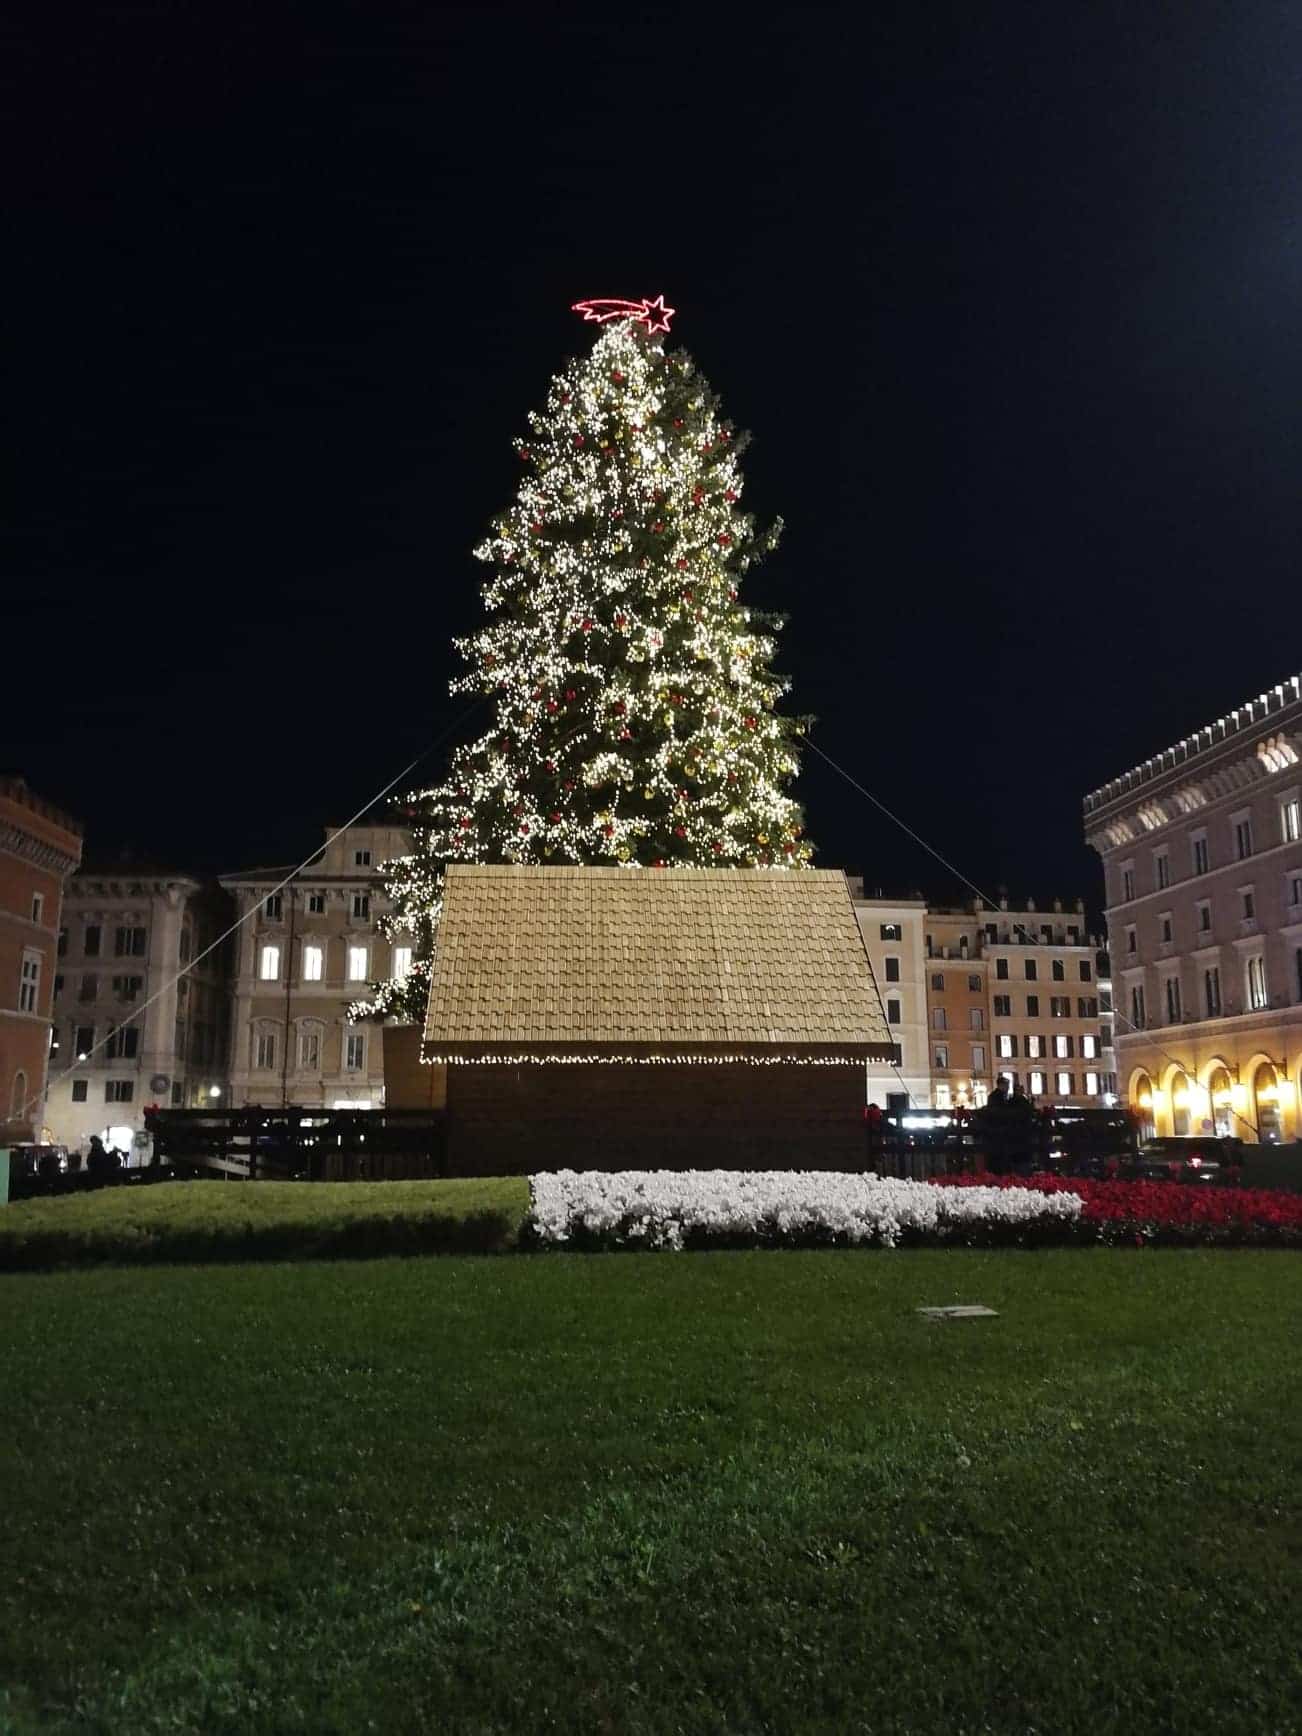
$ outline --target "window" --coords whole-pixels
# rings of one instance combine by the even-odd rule
[[[1053,959],[1051,969],[1052,980],[1060,982],[1066,980],[1065,965],[1064,961],[1060,959]]]
[[[1211,929],[1211,907],[1209,902],[1203,900],[1197,905],[1198,921],[1198,932],[1207,934]]]
[[[1180,979],[1174,975],[1166,979],[1165,986],[1167,1021],[1172,1024],[1180,1023],[1182,1016]]]
[[[1098,1039],[1091,1033],[1084,1033],[1081,1038],[1081,1057],[1087,1059],[1097,1058],[1098,1050]]]
[[[1192,839],[1193,872],[1197,875],[1207,874],[1209,867],[1208,844],[1206,834],[1197,834]]]
[[[1241,890],[1242,910],[1242,920],[1247,921],[1255,920],[1255,895],[1252,888]]]
[[[1302,907],[1302,874],[1291,875],[1290,884],[1290,904],[1294,907]]]
[[[1042,1095],[1045,1090],[1045,1075],[1042,1071],[1034,1070],[1029,1073],[1029,1090],[1031,1095],[1035,1096]]]
[[[998,1074],[999,1081],[1010,1094],[1015,1089],[1018,1080],[1016,1071],[1006,1070]]]
[[[1056,1034],[1053,1039],[1053,1050],[1055,1057],[1061,1059],[1071,1057],[1073,1052],[1072,1036],[1064,1034]]]
[[[1160,943],[1165,944],[1171,944],[1173,935],[1171,914],[1164,913],[1159,918],[1159,927]]]
[[[947,1026],[946,1008],[942,1007],[935,1007],[932,1013],[932,1024],[934,1029],[939,1030],[945,1030]]]
[[[1024,960],[1024,972],[1025,980],[1029,981],[1033,981],[1037,980],[1038,971],[1037,962],[1034,958],[1028,958]]]
[[[901,1021],[901,1004],[899,1000],[893,997],[888,999],[886,1004],[888,1024],[899,1025]]]
[[[57,955],[61,958],[66,956],[68,949],[68,931],[66,927],[61,927],[59,931],[57,945]]]
[[[125,1103],[133,1101],[134,1091],[134,1081],[128,1080],[106,1080],[104,1090],[105,1102]]]
[[[371,851],[368,849],[357,849],[354,853],[354,865],[357,867],[369,867],[371,864]]]
[[[142,927],[120,926],[115,929],[114,952],[116,957],[144,956],[146,949],[146,930]]]
[[[352,915],[354,919],[361,920],[369,919],[369,913],[370,899],[369,894],[361,893],[354,893],[352,897]]]
[[[369,949],[364,946],[349,946],[347,955],[348,959],[347,974],[349,982],[363,982],[368,979]]]
[[[1039,1058],[1042,1053],[1042,1040],[1039,1034],[1031,1033],[1025,1037],[1025,1052],[1028,1058]]]
[[[1247,994],[1249,1009],[1258,1010],[1266,1007],[1268,1003],[1267,989],[1263,955],[1253,955],[1247,962]]]
[[[1090,982],[1092,979],[1092,967],[1089,960],[1080,960],[1078,967],[1079,980],[1082,982]]]
[[[87,1101],[88,1095],[88,1081],[84,1078],[72,1080],[71,1095],[71,1101],[78,1103],[83,1103]]]
[[[1002,1033],[997,1036],[996,1047],[996,1052],[999,1058],[1014,1058],[1017,1053],[1016,1036],[1006,1033]]]
[[[255,1061],[256,1068],[266,1070],[272,1069],[276,1066],[277,1036],[273,1030],[257,1033]]]
[[[1131,926],[1126,929],[1126,949],[1128,954],[1133,955],[1137,952],[1136,928]]]
[[[298,1043],[298,1065],[300,1069],[311,1071],[319,1070],[320,1066],[321,1034],[317,1029],[304,1029],[299,1032]]]
[[[319,982],[323,980],[324,948],[318,944],[304,944],[302,958],[302,974],[304,982]]]
[[[274,893],[265,898],[263,904],[263,916],[265,920],[276,922],[282,920],[283,901],[281,893]]]
[[[1001,957],[996,960],[996,976],[998,980],[1007,980],[1009,975],[1009,961],[1005,958]]]
[[[1071,1017],[1071,1002],[1070,997],[1051,997],[1050,1007],[1051,1017]]]
[[[1061,1071],[1056,1074],[1057,1095],[1061,1097],[1070,1097],[1073,1093],[1074,1085],[1073,1076],[1070,1072]]]
[[[266,944],[260,948],[259,963],[259,979],[263,981],[277,981],[280,973],[280,949],[278,945]]]
[[[94,1027],[74,1027],[74,1051],[78,1059],[85,1058],[94,1047]]]
[[[1213,966],[1205,969],[1203,975],[1205,1013],[1207,1017],[1218,1017],[1222,1010],[1219,967]]]
[[[409,945],[397,945],[393,947],[392,962],[392,975],[396,978],[403,978],[410,974],[412,966],[413,948]]]
[[[1011,1017],[1011,995],[994,995],[993,1000],[993,1012],[996,1017]]]
[[[133,1059],[138,1055],[139,1029],[134,1025],[120,1027],[110,1027],[110,1032],[105,1048],[107,1058],[116,1059],[120,1058]]]
[[[99,924],[87,926],[84,931],[83,944],[83,952],[86,957],[98,957],[100,953],[101,939],[101,928]]]
[[[939,1109],[950,1109],[950,1086],[946,1083],[938,1083],[934,1089],[934,1106]]]
[[[1099,1092],[1099,1073],[1091,1071],[1087,1071],[1084,1076],[1085,1082],[1085,1094],[1089,1096],[1097,1096]]]
[[[318,891],[309,893],[307,897],[307,910],[309,914],[321,915],[325,913],[326,903],[326,898],[323,892]]]
[[[900,979],[900,959],[895,956],[888,956],[885,960],[885,981],[898,983]]]
[[[933,1063],[936,1070],[941,1071],[947,1071],[949,1067],[949,1054],[947,1045],[939,1045],[935,1047]]]
[[[363,1071],[365,1064],[365,1034],[361,1032],[347,1032],[345,1038],[345,1058],[344,1063],[345,1071]]]
[[[931,977],[931,986],[934,991],[942,991],[944,987],[944,976],[940,973],[934,973]]]
[[[19,992],[19,1011],[35,1014],[37,1007],[41,969],[41,955],[34,951],[24,950],[21,962]]]
[[[1068,944],[1075,946],[1081,944],[1080,937],[1080,931],[1074,924],[1067,928],[1066,932]]]
[[[1039,1017],[1039,996],[1028,994],[1026,998],[1027,1017]]]
[[[1298,1000],[1302,1003],[1302,947],[1297,947],[1295,951],[1296,983],[1296,992]]]
[[[39,926],[43,923],[44,901],[44,895],[40,893],[33,893],[31,907],[31,919],[32,923]]]
[[[890,940],[897,941],[902,940],[902,926],[897,923],[882,923],[880,927],[880,938],[884,941]]]
[[[970,975],[968,978],[968,987],[970,992],[980,992],[982,985],[982,978],[978,975]]]
[[[1236,821],[1234,825],[1234,830],[1237,859],[1242,860],[1246,859],[1252,855],[1252,830],[1250,817],[1245,817]]]
[[[1131,990],[1131,1021],[1134,1027],[1141,1029],[1145,1028],[1145,1002],[1144,989],[1142,985],[1134,985]]]
[[[1302,807],[1297,796],[1287,799],[1281,806],[1281,827],[1282,841],[1289,843],[1297,843],[1302,833]]]
[[[1165,889],[1170,885],[1169,862],[1167,853],[1163,851],[1153,853],[1155,886],[1158,889]]]
[[[969,1025],[971,1030],[980,1031],[984,1029],[984,1010],[980,1008],[969,1008]]]
[[[78,999],[84,1002],[96,1000],[98,992],[98,979],[95,973],[84,973],[79,986]]]
[[[61,974],[56,974],[54,980],[54,993],[56,997],[62,995],[64,988],[64,976]]]
[[[1134,900],[1135,894],[1134,872],[1132,866],[1125,866],[1122,870],[1122,886],[1123,902],[1130,902]]]
[[[925,942],[925,953],[927,958],[932,958],[934,951],[933,940],[933,936],[929,933],[924,936]]]
[[[973,1044],[971,1048],[971,1066],[974,1073],[984,1072],[986,1067],[986,1050],[984,1044]],[[1299,959],[1302,960],[1302,952],[1299,952]]]
[[[113,992],[117,999],[128,1002],[133,1001],[139,996],[144,980],[138,975],[120,975],[113,978]]]
[[[1052,943],[1053,939],[1053,931],[1050,924],[1041,925],[1040,934],[1042,941],[1046,944]]]
[[[996,924],[986,924],[984,931],[986,940],[989,945],[993,945],[997,943],[998,939],[998,932]]]

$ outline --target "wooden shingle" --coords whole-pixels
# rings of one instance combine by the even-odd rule
[[[717,1050],[746,1054],[769,1050],[810,1059],[889,1057],[895,1050],[873,982],[844,875],[838,871],[668,870],[454,865],[447,872],[425,1027],[426,1052],[456,1060],[486,1053],[565,1057],[591,1053],[679,1056]]]

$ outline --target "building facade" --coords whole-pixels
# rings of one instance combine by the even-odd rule
[[[41,1137],[50,1053],[58,942],[65,882],[81,860],[82,836],[79,823],[33,793],[20,776],[0,777],[0,1147]]]
[[[322,855],[283,885],[293,868],[270,867],[221,877],[245,921],[240,929],[230,1022],[232,1104],[384,1107],[383,1027],[375,1021],[351,1022],[349,1005],[367,996],[369,982],[401,973],[411,964],[411,948],[384,938],[378,920],[390,909],[378,872],[381,864],[410,850],[409,834],[397,827],[359,825],[328,832]]]
[[[900,899],[865,895],[861,877],[847,876],[854,908],[892,1038],[901,1048],[898,1066],[876,1059],[868,1063],[867,1100],[886,1110],[926,1109],[931,1103],[924,945],[926,903],[922,898]]]
[[[1082,900],[1067,912],[1058,899],[1044,912],[1030,900],[1019,910],[1002,898],[997,909],[976,900],[968,907],[929,907],[926,926],[927,996],[934,1106],[981,1106],[996,1077],[1010,1090],[1019,1086],[1034,1099],[1061,1106],[1100,1107],[1116,1102],[1111,995],[1106,953],[1087,929]]]
[[[1083,801],[1086,839],[1102,855],[1117,1009],[1117,1068],[1127,1100],[1158,1135],[1227,1134],[1262,1143],[1298,1139],[1302,1074],[1302,676],[1294,676],[1094,791]]]
[[[226,1038],[230,946],[225,942],[208,951],[234,920],[231,902],[219,889],[187,874],[124,862],[99,870],[89,866],[69,880],[59,934],[51,1076],[46,1118],[55,1142],[83,1149],[93,1133],[139,1158],[149,1151],[143,1116],[147,1105],[195,1107],[223,1098],[228,1089]]]

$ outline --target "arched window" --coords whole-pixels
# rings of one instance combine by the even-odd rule
[[[1135,1075],[1131,1085],[1130,1096],[1130,1107],[1137,1117],[1139,1135],[1142,1140],[1150,1139],[1154,1136],[1153,1093],[1151,1080],[1147,1074],[1141,1072]]]
[[[1171,1076],[1170,1087],[1172,1110],[1172,1131],[1177,1136],[1187,1136],[1190,1132],[1190,1089],[1187,1075],[1181,1071],[1177,1071]]]
[[[1258,1138],[1261,1143],[1278,1143],[1281,1138],[1281,1129],[1278,1080],[1275,1068],[1269,1062],[1264,1062],[1257,1067],[1253,1082]]]
[[[1218,1137],[1229,1137],[1233,1135],[1232,1082],[1227,1068],[1220,1066],[1213,1069],[1208,1078],[1208,1084],[1214,1133]]]

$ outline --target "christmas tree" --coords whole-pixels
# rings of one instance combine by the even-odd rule
[[[457,646],[469,667],[451,689],[492,696],[494,721],[478,739],[456,750],[445,782],[407,797],[398,816],[413,833],[413,854],[386,865],[390,932],[415,943],[412,975],[381,984],[357,1013],[422,1018],[444,866],[449,862],[791,868],[810,862],[800,808],[783,790],[797,771],[796,739],[807,721],[781,716],[775,705],[788,686],[770,667],[781,618],[749,608],[738,597],[742,574],[775,543],[781,523],[760,532],[741,508],[741,454],[748,440],[720,416],[718,400],[685,352],[662,348],[671,310],[657,302],[577,304],[602,327],[589,353],[554,378],[545,404],[516,446],[523,473],[514,501],[474,553],[494,570],[482,589],[487,621]]]

